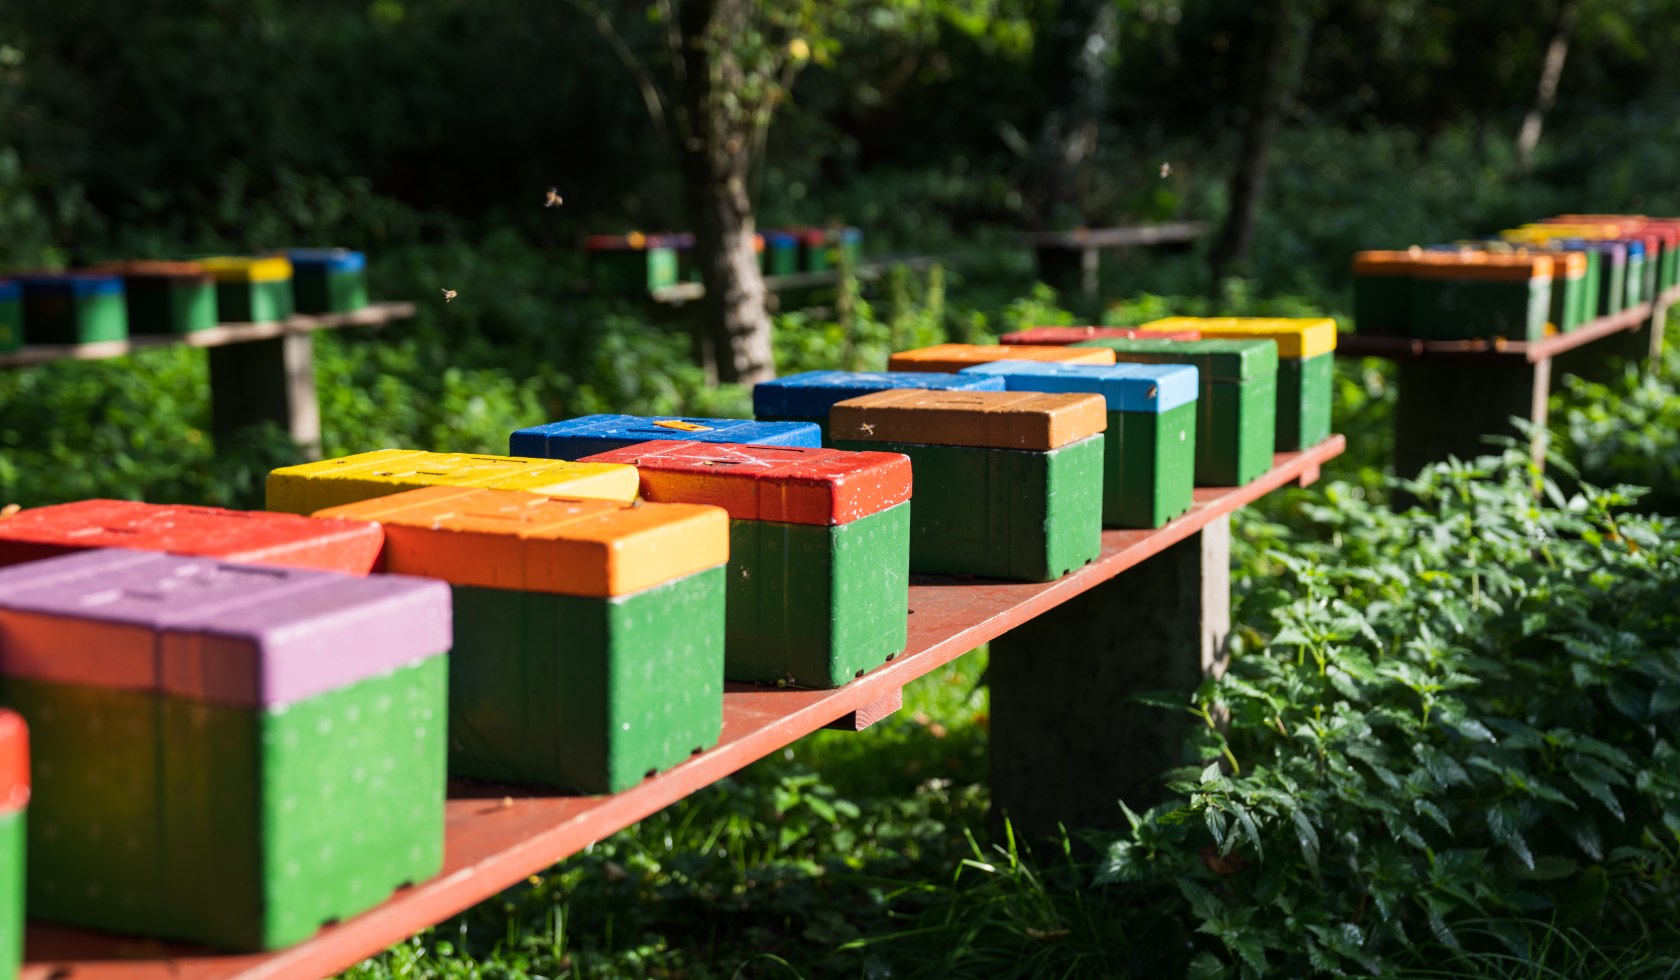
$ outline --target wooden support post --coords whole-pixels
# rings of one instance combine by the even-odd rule
[[[990,645],[991,763],[994,825],[1007,816],[1017,834],[1035,839],[1056,833],[1058,822],[1070,828],[1110,828],[1125,825],[1118,800],[1138,811],[1166,795],[1160,776],[1183,762],[1182,746],[1194,719],[1187,714],[1127,702],[1141,692],[1172,690],[1187,694],[1210,673],[1222,672],[1230,623],[1230,517],[1220,516],[1199,533],[998,638]]]
[[[208,349],[212,404],[212,433],[220,448],[226,447],[240,429],[271,421],[291,436],[305,458],[318,459],[322,453],[319,407],[313,367],[313,335],[308,332],[289,332],[273,338]]]
[[[1499,451],[1484,440],[1487,435],[1521,435],[1509,419],[1524,418],[1537,426],[1530,450],[1537,463],[1543,463],[1544,447],[1541,440],[1547,420],[1547,404],[1551,383],[1551,360],[1546,357],[1533,364],[1513,358],[1498,360],[1406,360],[1398,363],[1398,402],[1395,414],[1395,472],[1405,479],[1416,475],[1425,465],[1454,456],[1467,459]]]

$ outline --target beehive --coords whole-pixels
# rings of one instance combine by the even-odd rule
[[[1277,396],[1275,418],[1277,451],[1291,451],[1316,445],[1330,436],[1334,361],[1337,333],[1335,322],[1328,318],[1301,318],[1173,317],[1146,324],[1143,330],[1154,335],[1197,329],[1205,339],[1272,340],[1278,347]]]
[[[1114,363],[1112,357],[1105,356],[1100,349],[1076,349],[1072,347],[943,344],[896,353],[889,357],[888,371],[958,372],[973,365],[1003,360],[1014,360],[1097,364]]]
[[[543,459],[388,449],[275,469],[266,480],[267,510],[307,515],[325,508],[427,486],[452,486],[524,491],[559,496],[627,502],[636,497],[637,477],[632,467],[574,463]]]
[[[1066,346],[1086,340],[1099,339],[1130,339],[1140,336],[1141,330],[1135,327],[1067,326],[1039,326],[1005,334],[1000,337],[1000,343],[1005,346]],[[1158,339],[1189,340],[1199,339],[1199,335],[1193,330],[1183,330]]]
[[[648,441],[662,440],[813,447],[820,446],[822,434],[818,425],[802,422],[771,422],[710,418],[641,416],[596,414],[520,429],[510,436],[510,452],[518,455],[561,460],[575,460]]]
[[[25,339],[32,344],[77,344],[126,339],[129,332],[122,279],[116,276],[91,273],[61,273],[20,278]]]
[[[1191,342],[1143,340],[1095,340],[1082,343],[1108,347],[1121,362],[1194,365],[1198,370],[1200,388],[1197,401],[1197,422],[1195,480],[1197,486],[1242,486],[1271,469],[1276,440],[1277,344],[1266,340],[1203,340]]]
[[[1114,527],[1156,528],[1188,510],[1192,502],[1196,431],[1196,404],[1199,385],[1196,367],[1140,364],[1074,365],[1021,362],[999,362],[970,368],[966,372],[1002,378],[1010,391],[1070,392],[1096,394],[1104,397],[1108,415],[1104,433],[1103,524]]]
[[[288,514],[238,511],[207,507],[151,504],[137,501],[96,499],[23,510],[0,522],[0,567],[95,548],[124,548],[209,558],[236,563],[273,565],[360,574],[372,571],[384,539],[378,525],[370,522],[330,521]]]
[[[294,304],[297,312],[307,314],[322,314],[356,311],[368,305],[368,289],[365,253],[339,248],[324,249],[292,249],[285,254],[292,264]]]
[[[284,319],[294,313],[293,268],[290,260],[282,256],[255,257],[233,256],[218,256],[203,259],[202,264],[215,280],[218,315],[225,322],[266,322]]]
[[[660,441],[623,448],[585,460],[636,465],[645,501],[717,505],[730,515],[727,607],[726,678],[737,681],[835,688],[903,651],[906,639],[911,491],[911,460],[897,453],[848,452],[832,449]]]
[[[386,533],[385,570],[442,579],[452,585],[457,625],[449,687],[450,774],[509,783],[558,786],[590,792],[617,792],[714,744],[721,733],[724,629],[724,565],[728,555],[727,515],[715,507],[554,499],[531,493],[434,486],[325,510],[318,516],[381,522]]]
[[[811,371],[758,383],[753,390],[754,415],[761,421],[800,421],[819,425],[825,446],[829,442],[828,417],[833,404],[846,399],[879,391],[901,389],[949,390],[1005,390],[1002,380],[983,376],[955,373],[909,371],[882,372]]]
[[[301,941],[327,922],[348,918],[383,901],[393,889],[441,870],[443,847],[445,675],[450,636],[449,594],[444,584],[394,576],[358,577],[120,550],[94,550],[0,569],[0,697],[31,724],[35,778],[29,825],[29,906],[31,919],[244,950],[271,949]]]
[[[886,391],[842,401],[834,406],[829,419],[837,448],[904,453],[912,460],[916,506],[911,517],[910,571],[1046,582],[1096,559],[1101,549],[1104,401],[1096,395],[979,391]]]

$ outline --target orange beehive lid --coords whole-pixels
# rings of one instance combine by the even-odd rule
[[[1066,348],[1038,346],[979,345],[965,344],[943,344],[891,354],[888,371],[957,372],[974,365],[1006,360],[1018,360],[1091,364],[1115,364],[1113,350],[1106,348]]]
[[[1106,430],[1107,403],[1103,395],[996,391],[892,390],[857,397],[834,404],[828,419],[833,440],[912,443],[1038,451],[1052,450]]]
[[[1371,250],[1355,252],[1352,269],[1355,274],[1378,275],[1409,275],[1425,253],[1419,247],[1408,250]]]
[[[903,454],[882,452],[851,452],[829,448],[654,440],[587,457],[579,462],[622,463],[638,467],[642,497],[648,501],[712,505],[724,508],[732,519],[818,525],[843,525],[911,499],[911,461]]]
[[[527,492],[432,486],[321,510],[315,516],[378,521],[385,529],[384,570],[391,573],[433,577],[458,585],[595,597],[609,597],[630,594],[725,563],[728,557],[728,515],[720,508],[696,505],[559,499]]]
[[[27,728],[21,716],[12,711],[0,709],[0,814],[17,812],[27,806],[31,789]]]
[[[89,269],[91,271],[122,276],[126,278],[190,279],[209,280],[211,276],[202,263],[189,261],[128,260],[100,264]]]
[[[1425,262],[1417,267],[1414,274],[1420,278],[1451,280],[1512,281],[1551,280],[1554,270],[1553,256],[1518,252],[1509,254],[1499,253],[1479,253],[1480,259],[1460,262]]]

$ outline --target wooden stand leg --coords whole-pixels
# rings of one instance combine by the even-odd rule
[[[859,732],[864,730],[892,715],[902,708],[903,700],[903,690],[899,688],[826,725],[825,728],[836,730]]]
[[[313,338],[311,333],[300,332],[260,341],[215,347],[208,350],[212,401],[212,433],[218,444],[225,446],[240,429],[270,421],[289,434],[305,457],[313,460],[321,456],[320,414],[313,367]]]
[[[1512,417],[1529,419],[1543,435],[1551,380],[1551,360],[1530,364],[1522,362],[1408,360],[1398,363],[1399,398],[1395,415],[1395,472],[1402,477],[1414,477],[1424,466],[1454,456],[1464,460],[1498,451],[1483,439],[1489,435],[1520,435],[1519,430],[1509,422]],[[1537,437],[1530,446],[1536,462],[1543,462],[1543,446]]]
[[[1222,516],[1196,535],[995,640],[990,647],[991,761],[994,824],[1007,815],[1017,834],[1035,838],[1056,834],[1057,826],[1096,828],[1124,826],[1119,800],[1139,811],[1165,795],[1160,775],[1178,765],[1192,716],[1128,702],[1132,694],[1168,690],[1188,693],[1211,672],[1222,671],[1230,622],[1230,518]]]

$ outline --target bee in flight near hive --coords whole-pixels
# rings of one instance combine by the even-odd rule
[[[451,301],[458,296],[457,290],[455,290],[445,288],[441,290],[446,303]]]
[[[555,187],[548,187],[546,193],[546,198],[544,206],[546,208],[559,206],[563,204],[563,199]]]

